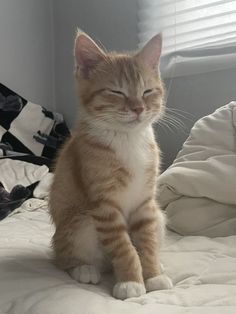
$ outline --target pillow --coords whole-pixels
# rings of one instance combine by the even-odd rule
[[[63,119],[62,115],[49,111],[41,106],[28,101],[4,85],[0,84],[0,141],[7,146],[0,148],[3,156],[6,152],[12,150],[19,153],[41,156],[49,158],[53,158],[57,150],[64,141],[66,137],[70,134],[69,130]]]
[[[189,137],[184,144],[182,149],[177,156],[172,166],[167,169],[159,178],[159,199],[161,207],[167,212],[167,227],[182,235],[225,236],[236,234],[236,102],[232,102],[218,109],[212,114],[201,119],[193,126]]]

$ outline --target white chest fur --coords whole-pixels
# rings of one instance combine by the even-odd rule
[[[151,128],[146,130],[140,134],[131,134],[124,136],[119,136],[113,141],[112,146],[115,151],[117,156],[120,160],[124,166],[131,174],[131,180],[126,188],[115,195],[114,198],[121,208],[125,216],[128,217],[130,213],[134,210],[145,200],[151,195],[150,187],[147,186],[147,169],[150,162],[153,158],[151,155],[150,144],[153,140],[153,132]]]

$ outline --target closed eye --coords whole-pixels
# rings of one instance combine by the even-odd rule
[[[126,97],[125,93],[123,93],[123,92],[119,90],[114,90],[110,89],[107,91],[118,96]]]
[[[148,89],[143,92],[143,96],[147,96],[151,94],[154,90],[152,89]]]

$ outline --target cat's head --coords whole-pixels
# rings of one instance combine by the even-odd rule
[[[117,129],[127,129],[140,127],[148,125],[160,117],[163,107],[164,90],[159,72],[159,62],[161,51],[162,40],[161,35],[154,36],[141,50],[136,53],[118,53],[114,52],[108,53],[101,49],[89,36],[82,32],[78,32],[75,42],[75,48],[74,52],[76,65],[76,75],[78,82],[83,116],[98,124]]]

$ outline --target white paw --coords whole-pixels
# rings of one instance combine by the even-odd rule
[[[83,266],[78,266],[70,270],[69,273],[70,274],[72,278],[79,282],[84,283],[91,283],[96,284],[99,282],[101,277],[100,273],[96,267],[92,265],[81,265]]]
[[[145,284],[147,291],[162,290],[170,289],[174,287],[173,286],[171,279],[165,274],[161,274],[161,275],[151,278],[147,279],[145,283]]]
[[[122,299],[122,300],[133,297],[138,297],[146,293],[145,287],[143,284],[136,282],[131,281],[129,282],[117,282],[113,289],[113,296],[118,299]]]

